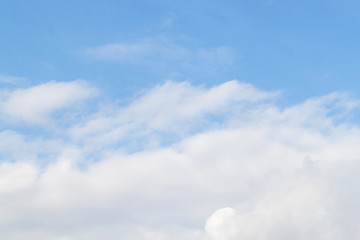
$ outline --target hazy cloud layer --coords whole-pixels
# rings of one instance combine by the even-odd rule
[[[356,240],[360,237],[358,204],[360,197],[357,185],[360,168],[359,159],[360,129],[345,120],[359,102],[342,93],[334,93],[316,98],[309,99],[303,103],[282,108],[275,103],[279,93],[262,91],[249,84],[232,81],[210,88],[183,83],[168,82],[143,92],[126,106],[103,105],[95,112],[74,120],[70,127],[63,127],[60,119],[53,118],[51,112],[61,108],[72,108],[74,103],[91,96],[97,91],[82,82],[75,81],[70,83],[52,82],[25,89],[19,89],[2,96],[1,109],[3,114],[30,122],[37,123],[50,120],[62,130],[51,136],[39,136],[31,141],[28,136],[10,129],[0,132],[0,201],[0,238],[10,240],[26,239],[47,240],[143,239],[154,240],[182,239],[231,240],[235,239],[266,240],[298,239],[303,240],[343,239]],[[137,142],[137,148],[128,147]]]

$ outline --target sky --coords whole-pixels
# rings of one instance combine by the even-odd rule
[[[357,185],[360,179],[360,120],[359,116],[360,90],[359,42],[360,2],[352,0],[318,0],[306,1],[264,0],[240,1],[103,0],[49,1],[0,0],[0,239],[9,240],[119,240],[286,240],[318,240],[359,239],[360,192]]]

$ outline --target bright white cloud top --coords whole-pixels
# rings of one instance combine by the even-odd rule
[[[159,240],[177,239],[230,240],[260,240],[311,239],[318,240],[359,239],[359,199],[358,186],[360,130],[358,126],[350,123],[347,119],[359,101],[341,92],[310,99],[298,105],[280,107],[277,103],[279,92],[262,91],[250,84],[230,81],[214,87],[195,86],[187,82],[168,82],[142,92],[125,105],[107,102],[105,95],[84,81],[51,82],[1,93],[0,108],[3,120],[14,119],[21,122],[8,122],[9,128],[0,133],[0,239],[59,240],[136,239]],[[15,130],[22,126],[32,125],[55,134],[45,134]],[[58,118],[56,114],[64,109],[74,113],[70,119]],[[97,93],[100,103],[89,111],[91,100]]]
[[[76,81],[67,83],[52,81],[47,83],[25,89],[18,89],[12,92],[5,92],[0,100],[0,110],[3,115],[14,119],[32,123],[44,123],[49,120],[50,114],[54,111],[68,107],[95,94],[95,90],[86,86],[84,81]]]

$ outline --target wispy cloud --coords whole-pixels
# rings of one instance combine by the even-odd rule
[[[20,81],[26,80],[26,78],[24,77],[20,77],[5,75],[1,75],[0,73],[0,82],[11,84],[15,84],[19,82]]]
[[[360,199],[358,193],[360,128],[341,119],[358,106],[358,101],[343,93],[336,93],[309,99],[303,103],[284,108],[278,106],[275,100],[277,93],[260,90],[250,84],[232,81],[210,88],[183,83],[168,82],[148,90],[124,107],[114,105],[88,115],[82,116],[69,127],[61,124],[62,119],[51,119],[63,129],[59,135],[39,136],[36,141],[29,141],[25,133],[7,130],[0,133],[0,153],[7,156],[0,164],[0,224],[5,231],[0,231],[0,239],[62,239],[93,240],[101,238],[112,240],[119,239],[177,240],[184,239],[194,240],[277,239],[283,240],[291,238],[323,240],[358,239],[359,233],[358,203]],[[32,92],[55,92],[48,89],[57,89],[62,97],[67,91],[66,100],[48,107],[42,106],[42,101],[35,101],[33,105],[45,109],[38,112],[32,107],[36,116],[52,118],[51,111],[71,104],[90,95],[92,88],[81,82],[60,83],[53,82],[26,89],[15,90],[8,98],[28,99]],[[172,131],[178,129],[171,138],[160,138],[165,144],[154,145],[144,144],[134,152],[127,149],[126,139],[135,139],[140,143],[146,134],[146,142],[161,132]],[[112,133],[115,138],[111,142],[105,136]],[[195,129],[187,126],[197,123],[201,125]],[[70,97],[82,92],[78,98]],[[21,118],[28,115],[17,113]],[[201,124],[209,124],[205,129]],[[49,156],[41,157],[45,152]]]
[[[213,48],[190,48],[174,42],[162,37],[158,38],[152,38],[144,39],[128,43],[121,43],[111,44],[84,49],[83,54],[94,59],[110,61],[116,61],[120,63],[125,63],[148,66],[154,69],[164,69],[169,68],[174,71],[178,70],[187,71],[201,70],[204,71],[217,71],[224,68],[229,68],[233,63],[235,58],[234,51],[229,47],[225,46],[221,46]]]
[[[103,112],[84,122],[79,123],[70,129],[70,133],[73,138],[88,142],[93,142],[94,145],[99,146],[120,141],[126,146],[134,141],[140,143],[139,139],[143,137],[145,142],[151,142],[154,144],[158,141],[162,142],[164,135],[167,137],[179,134],[186,134],[187,131],[198,129],[203,129],[205,125],[211,124],[211,118],[228,114],[236,103],[238,107],[259,103],[273,99],[278,95],[278,92],[266,92],[256,89],[252,85],[234,80],[208,89],[201,87],[195,87],[187,82],[178,83],[169,81],[165,83],[147,91],[141,95],[128,106],[124,108],[111,108]],[[148,139],[149,133],[152,140]]]

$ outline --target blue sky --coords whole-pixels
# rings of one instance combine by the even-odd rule
[[[298,102],[310,96],[319,95],[339,90],[350,90],[356,94],[360,89],[357,79],[360,75],[358,64],[358,49],[359,35],[357,29],[359,22],[358,10],[360,6],[356,1],[275,1],[256,0],[254,1],[232,1],[219,3],[218,1],[79,1],[2,1],[0,10],[1,52],[1,73],[5,75],[25,77],[29,80],[17,83],[21,86],[50,80],[67,81],[82,78],[104,89],[113,96],[126,96],[145,87],[149,87],[169,79],[211,85],[234,79],[252,83],[267,90],[283,89],[289,102]],[[141,58],[131,62],[125,62],[92,58],[83,54],[85,49],[111,44],[142,42],[150,39],[154,43],[165,41],[169,44],[195,52],[199,50],[212,51],[220,47],[226,47],[229,51],[227,62],[216,68],[200,59],[195,64],[190,59],[184,58],[177,61],[166,56],[152,56],[153,65],[141,63]],[[187,63],[194,66],[190,69],[180,66]]]
[[[32,1],[2,0],[0,4],[0,239],[9,240],[139,240],[292,240],[359,240],[359,223],[360,130],[358,114],[360,105],[359,35],[358,31],[360,3],[356,1],[321,0],[303,1],[265,0],[241,1],[174,1],[164,0],[140,1],[102,0],[52,1],[36,0]]]

